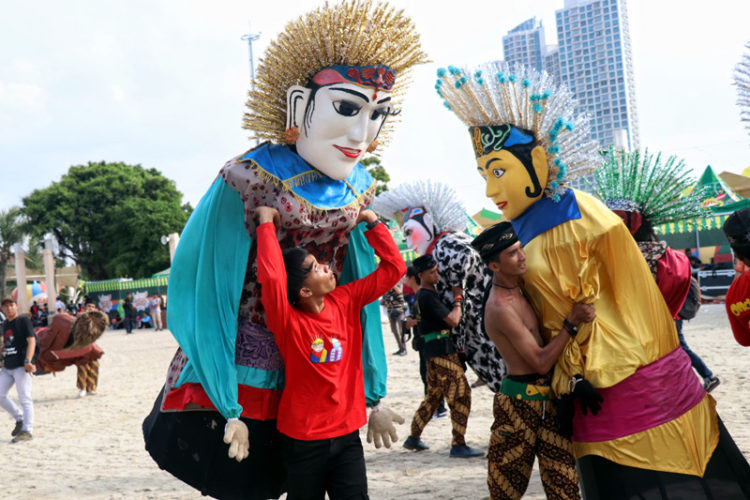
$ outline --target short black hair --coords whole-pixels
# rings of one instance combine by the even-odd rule
[[[1,304],[0,305],[1,306],[3,306],[10,303],[16,303],[16,301],[11,298],[7,298],[3,299]]]
[[[299,303],[300,291],[303,285],[313,266],[304,267],[304,262],[310,253],[305,248],[297,247],[283,249],[282,253],[287,277],[287,296],[290,303],[295,306]]]

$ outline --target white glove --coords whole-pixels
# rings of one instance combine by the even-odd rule
[[[246,424],[237,418],[229,418],[225,426],[224,442],[230,445],[228,451],[228,457],[233,458],[238,462],[240,462],[249,455],[249,432]]]
[[[397,442],[398,438],[394,423],[403,424],[405,420],[399,415],[386,407],[376,406],[371,411],[368,424],[367,442],[370,443],[374,442],[376,448],[380,448],[384,444],[386,448],[390,448],[391,442]]]

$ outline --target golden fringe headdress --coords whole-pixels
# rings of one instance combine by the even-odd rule
[[[311,77],[324,68],[335,65],[365,66],[384,65],[394,71],[398,82],[392,94],[392,101],[397,109],[409,79],[409,70],[414,65],[428,62],[426,54],[421,50],[420,40],[411,19],[385,3],[374,4],[371,0],[348,0],[334,6],[325,5],[287,24],[283,32],[270,44],[258,66],[254,90],[249,90],[243,127],[255,133],[250,137],[277,143],[285,143],[287,89],[293,85],[305,85]],[[381,144],[388,143],[393,120],[388,119],[378,139]]]
[[[566,190],[565,182],[595,170],[599,160],[597,143],[589,138],[590,123],[587,116],[574,113],[576,103],[572,93],[564,86],[555,84],[546,72],[539,73],[530,68],[518,65],[510,66],[505,63],[495,62],[485,64],[473,70],[462,69],[451,66],[439,69],[436,90],[444,100],[444,105],[458,116],[470,129],[477,155],[488,148],[498,149],[503,146],[496,133],[486,131],[481,128],[509,125],[532,132],[536,141],[546,149],[550,174],[544,191],[546,196],[556,199]]]

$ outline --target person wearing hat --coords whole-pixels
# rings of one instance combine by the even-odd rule
[[[447,401],[450,410],[452,427],[452,437],[450,457],[459,458],[481,457],[483,453],[466,445],[464,436],[471,406],[471,389],[466,378],[464,369],[451,336],[451,329],[459,325],[463,299],[454,299],[451,309],[447,307],[434,287],[439,279],[437,260],[429,253],[414,260],[413,265],[417,273],[417,282],[420,286],[415,299],[419,334],[423,343],[422,352],[427,362],[427,393],[412,419],[410,435],[403,444],[405,448],[415,451],[430,449],[420,438],[424,428],[431,419],[443,398]]]
[[[592,321],[595,316],[594,305],[576,303],[564,321],[561,332],[544,345],[537,317],[521,288],[521,278],[526,269],[526,256],[510,222],[503,221],[485,230],[471,243],[493,273],[492,287],[487,291],[484,309],[484,327],[505,361],[508,372],[503,381],[501,391],[494,396],[493,411],[494,416],[488,452],[488,485],[492,499],[521,497],[527,488],[534,460],[538,456],[541,477],[547,496],[551,498],[580,498],[577,475],[570,437],[560,428],[555,405],[550,402],[551,370],[567,343],[575,337],[580,324]],[[588,390],[589,408],[596,413],[600,396]],[[590,387],[583,379],[577,384],[579,392]]]
[[[733,334],[737,342],[743,346],[750,346],[750,273],[745,272],[738,276],[731,285],[725,297],[725,304]],[[747,208],[733,212],[724,223],[723,230],[737,259],[746,265],[750,265],[750,209]]]

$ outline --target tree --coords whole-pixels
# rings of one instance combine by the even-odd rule
[[[361,163],[367,170],[377,181],[376,191],[376,195],[388,190],[387,182],[390,182],[390,177],[383,166],[382,166],[378,157],[374,156],[369,156],[361,161]]]
[[[7,210],[0,210],[0,299],[6,297],[6,284],[7,266],[13,254],[11,248],[16,244],[21,243],[26,235],[26,226],[24,217],[19,207],[13,207]]]
[[[85,279],[97,280],[121,277],[144,277],[170,266],[168,251],[160,242],[160,236],[175,232],[181,232],[187,220],[190,205],[181,206],[182,195],[176,188],[174,182],[166,178],[157,169],[145,169],[138,165],[129,165],[122,163],[90,162],[86,165],[71,166],[61,180],[44,189],[38,189],[23,199],[24,205],[23,211],[30,219],[33,235],[39,236],[51,231],[57,239],[62,257],[70,258],[80,266]]]

